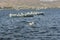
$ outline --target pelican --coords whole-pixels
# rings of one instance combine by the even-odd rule
[[[9,17],[12,17],[12,14],[9,14]]]
[[[29,24],[30,26],[34,25],[34,22],[29,22]]]

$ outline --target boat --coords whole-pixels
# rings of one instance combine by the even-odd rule
[[[42,12],[26,12],[28,13],[24,13],[12,14],[10,12],[9,17],[32,17],[36,15],[44,15],[44,13]]]

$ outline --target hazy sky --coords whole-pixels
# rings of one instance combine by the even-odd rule
[[[58,0],[39,0],[42,1],[46,2],[50,1],[51,2],[56,1]]]
[[[0,0],[0,2],[7,1],[37,1],[48,2],[58,1],[60,0]]]

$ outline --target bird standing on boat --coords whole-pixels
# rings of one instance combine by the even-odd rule
[[[44,15],[44,13],[42,12],[30,12],[32,13],[26,12],[28,13],[24,13],[12,14],[10,12],[9,16],[12,17],[32,17],[38,15]]]

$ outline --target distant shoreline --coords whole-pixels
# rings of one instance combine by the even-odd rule
[[[43,8],[45,7],[37,8],[19,8],[7,7],[0,7],[0,10],[8,10],[12,9],[19,10],[28,9],[35,10],[46,9],[52,9],[59,8],[60,9],[59,7],[52,7],[48,8],[50,7]]]

